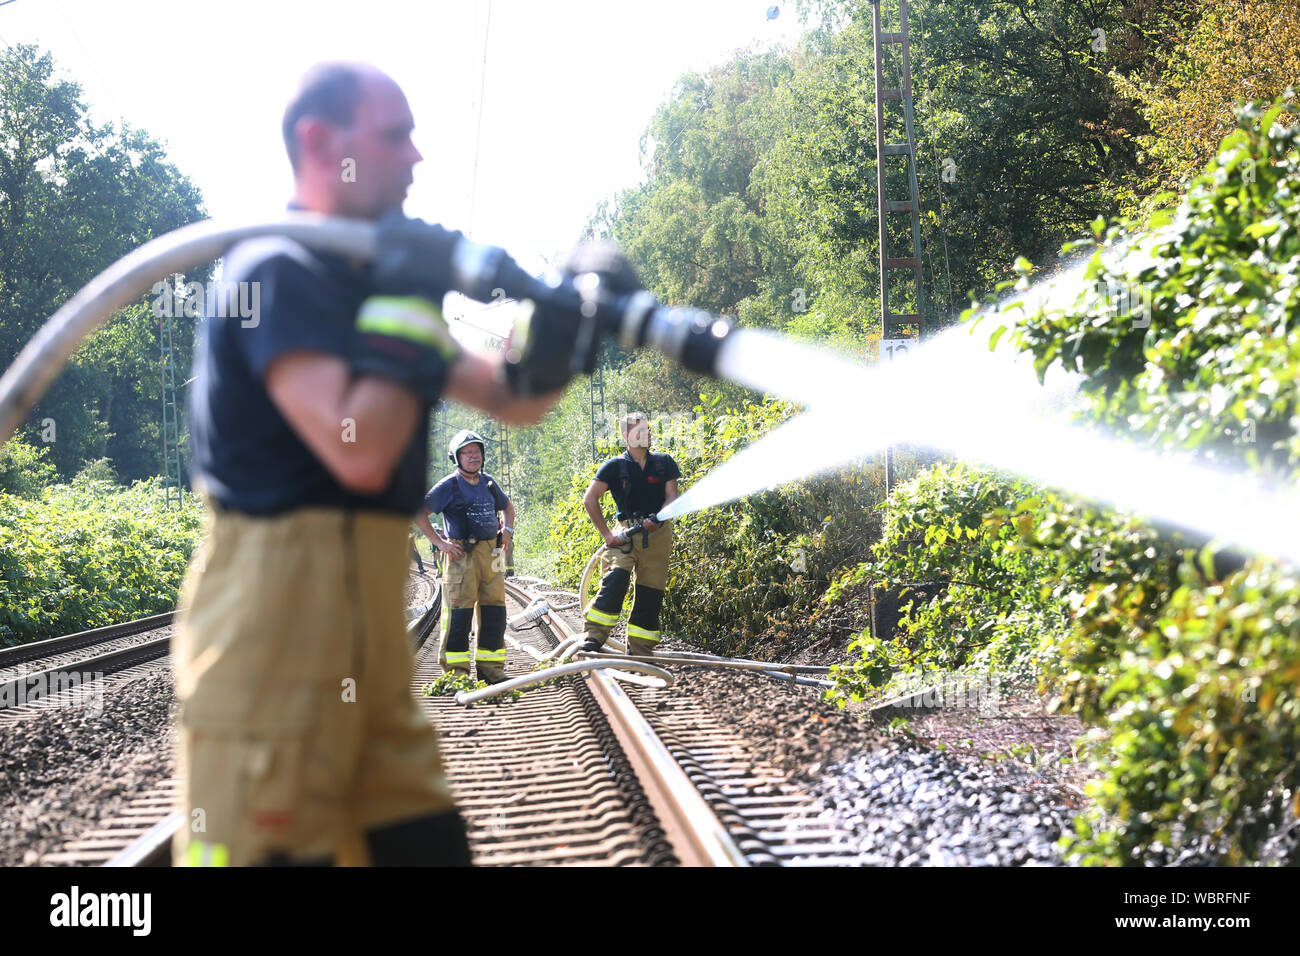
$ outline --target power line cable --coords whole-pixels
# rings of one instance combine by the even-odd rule
[[[484,109],[484,101],[489,43],[490,37],[492,3],[488,1],[483,49],[483,55],[480,72],[480,92],[478,102],[478,110],[474,162],[471,184],[470,207],[466,233],[466,237],[472,237],[476,202],[478,173],[479,167]]]
[[[66,15],[57,0],[53,0],[53,4],[56,11],[65,24],[85,56],[88,63],[100,82],[112,108],[118,115],[120,125],[125,125],[124,115],[113,89],[99,69],[89,51],[82,41],[78,33],[72,23]]]

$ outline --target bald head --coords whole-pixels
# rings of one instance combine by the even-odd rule
[[[410,139],[414,124],[406,98],[393,78],[366,63],[332,62],[315,65],[304,76],[282,119],[282,134],[298,187],[294,198],[308,209],[369,219],[400,205],[412,180],[412,167],[422,159]]]

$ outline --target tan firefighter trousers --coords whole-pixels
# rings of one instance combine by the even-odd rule
[[[178,757],[184,780],[184,823],[173,848],[177,865],[248,865],[272,859],[328,859],[348,865],[370,862],[363,834],[376,826],[454,811],[434,729],[412,699],[413,656],[404,624],[408,517],[375,513],[309,508],[265,519],[224,511],[209,501],[209,532],[187,575],[173,646],[176,686],[181,708]]]

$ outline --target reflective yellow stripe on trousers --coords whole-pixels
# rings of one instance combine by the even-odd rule
[[[229,852],[227,846],[220,844],[210,844],[202,841],[194,840],[187,845],[187,865],[191,867],[227,867],[229,863]]]

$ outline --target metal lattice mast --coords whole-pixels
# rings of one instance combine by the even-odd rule
[[[433,458],[435,462],[434,471],[439,477],[444,473],[447,462],[446,454],[450,438],[447,432],[447,405],[444,400],[435,406],[432,422],[433,442],[434,447]]]
[[[597,440],[598,430],[603,430],[603,425],[605,413],[605,403],[603,373],[603,368],[598,364],[589,380],[590,394],[591,453],[593,462],[599,461]]]
[[[896,341],[905,338],[920,338],[925,331],[919,189],[917,172],[908,14],[908,0],[897,0],[899,22],[897,31],[882,31],[882,5],[887,0],[873,0],[873,33],[877,153],[880,286],[881,360],[888,360],[896,349],[907,344]],[[900,214],[910,216],[911,255],[896,256],[890,254],[888,216]],[[891,306],[890,273],[910,273],[914,284],[911,299],[913,312],[897,312]],[[905,166],[909,193],[907,199],[890,199],[887,190],[889,160],[901,158]],[[898,101],[902,114],[902,141],[897,141],[899,131],[895,121],[891,134],[896,142],[886,142],[886,101]],[[885,45],[898,45],[900,53],[892,65],[897,69],[893,87],[886,84]],[[885,487],[887,494],[894,484],[893,447],[885,450]]]
[[[498,424],[498,441],[499,469],[497,477],[506,495],[511,496],[509,427],[503,423]]]
[[[908,20],[908,0],[898,0],[900,26],[897,32],[882,32],[882,0],[873,0],[873,22],[875,77],[875,113],[877,138],[878,214],[880,246],[880,307],[882,339],[899,338],[911,333],[918,337],[924,332],[920,203],[917,173]],[[902,313],[890,310],[890,270],[911,272],[915,285],[912,303],[915,311]],[[892,214],[905,214],[911,218],[912,255],[898,257],[890,255],[887,217]],[[886,177],[888,160],[900,156],[906,165],[910,196],[904,200],[888,199]],[[903,117],[903,142],[885,142],[885,101],[900,101]],[[886,86],[884,48],[888,43],[902,47],[896,86]]]
[[[175,367],[176,363],[173,337],[172,316],[177,308],[165,309],[159,319],[162,389],[162,424],[164,480],[163,487],[166,507],[170,508],[174,505],[178,510],[182,505],[182,494],[180,448],[180,432]],[[174,289],[174,307],[183,305],[179,299],[180,277],[176,277],[177,284]]]

